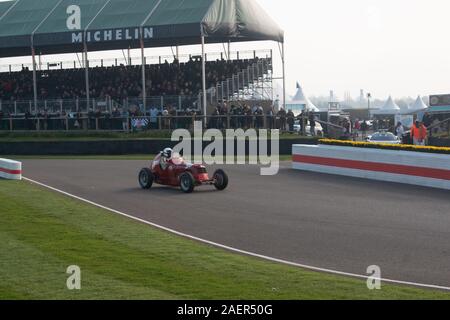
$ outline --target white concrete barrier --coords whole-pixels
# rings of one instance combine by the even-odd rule
[[[0,158],[0,178],[2,178],[10,180],[21,180],[22,178],[22,163],[20,162],[7,159],[4,159]]]
[[[340,175],[409,184],[431,187],[450,190],[450,155],[417,152],[350,147],[321,145],[316,146],[304,145],[293,145],[293,169]]]

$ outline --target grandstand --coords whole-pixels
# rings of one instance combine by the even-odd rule
[[[225,101],[260,99],[274,99],[271,90],[273,78],[272,52],[260,55],[254,51],[252,57],[243,57],[236,53],[236,59],[232,59],[230,50],[216,59],[208,59],[205,50],[206,44],[269,40],[279,42],[284,66],[284,33],[260,7],[254,0],[194,0],[190,1],[172,0],[94,0],[90,1],[46,0],[37,2],[30,0],[0,1],[0,57],[31,56],[32,62],[30,67],[24,66],[19,70],[7,69],[0,72],[0,109],[3,118],[8,115],[36,115],[45,113],[92,112],[107,112],[112,115],[113,110],[137,108],[145,115],[153,105],[161,108],[169,106],[179,110],[194,109],[204,116],[217,105]],[[172,60],[148,63],[143,48],[186,45],[202,44],[202,53],[182,61],[177,54]],[[94,65],[89,59],[88,52],[121,49],[134,49],[141,48],[140,64],[132,64],[131,57],[123,64],[118,63]],[[43,66],[35,58],[48,54],[71,53],[83,51],[83,62],[64,67],[62,62]],[[77,24],[77,13],[81,17]]]

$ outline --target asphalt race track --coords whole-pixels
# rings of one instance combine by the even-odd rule
[[[25,160],[23,166],[26,177],[103,205],[183,233],[246,251],[311,266],[364,275],[369,265],[377,265],[381,267],[383,278],[450,287],[450,195],[448,191],[350,178],[294,171],[289,168],[289,163],[284,163],[279,175],[272,177],[260,177],[258,167],[246,166],[225,167],[230,179],[230,188],[223,192],[217,192],[209,187],[198,188],[194,194],[186,195],[175,189],[157,186],[148,191],[138,188],[137,175],[139,170],[146,165],[147,161],[55,160]]]

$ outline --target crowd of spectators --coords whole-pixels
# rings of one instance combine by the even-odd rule
[[[160,96],[181,95],[190,96],[197,95],[201,90],[202,78],[201,57],[191,57],[187,63],[181,63],[176,60],[172,63],[166,61],[161,64],[146,65],[146,96]],[[140,66],[129,66],[122,65],[107,67],[95,67],[89,69],[90,98],[101,99],[108,97],[119,100],[129,97],[142,97],[142,75]],[[65,69],[37,71],[38,96],[38,100],[86,98],[85,69],[79,69]],[[33,74],[27,67],[20,72],[0,73],[0,99],[4,101],[13,100],[19,101],[24,100],[32,100],[34,96],[33,89]],[[224,60],[208,61],[206,67],[206,77],[207,87],[215,86],[219,82],[229,78],[256,62],[258,58],[246,60],[236,60],[228,61]]]

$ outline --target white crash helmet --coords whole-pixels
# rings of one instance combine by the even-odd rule
[[[171,148],[167,148],[162,152],[162,156],[168,159],[171,159],[172,158],[173,150]]]

